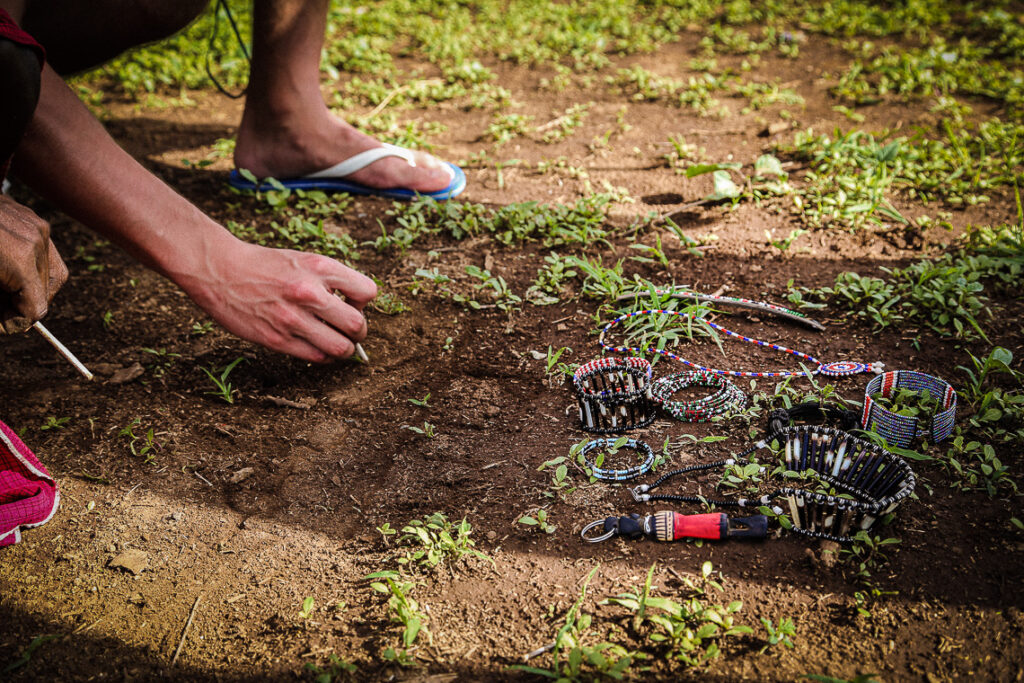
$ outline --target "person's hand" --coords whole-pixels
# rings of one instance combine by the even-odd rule
[[[330,258],[320,255],[289,250],[267,248],[235,240],[230,249],[211,251],[200,269],[189,276],[175,279],[196,302],[230,332],[266,347],[314,362],[324,362],[332,358],[346,358],[354,353],[354,344],[366,337],[366,321],[361,312],[364,306],[376,296],[377,288],[372,280]]]
[[[4,195],[0,195],[0,326],[3,332],[10,334],[25,331],[36,321],[45,316],[50,302],[67,279],[68,270],[50,239],[50,225],[32,211]]]

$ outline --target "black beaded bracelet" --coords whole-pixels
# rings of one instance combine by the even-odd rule
[[[573,382],[579,405],[581,425],[584,430],[596,433],[616,433],[648,426],[655,419],[655,407],[650,395],[653,371],[649,362],[641,358],[616,358],[610,357],[593,360],[579,367],[574,373]]]

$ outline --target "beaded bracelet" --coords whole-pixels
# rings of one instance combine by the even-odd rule
[[[866,372],[882,372],[883,363],[868,364],[849,361],[825,363],[808,354],[779,345],[748,337],[727,329],[709,320],[705,320],[706,324],[725,335],[750,343],[795,356],[807,362],[813,369],[797,371],[753,372],[724,370],[705,367],[687,360],[667,350],[650,347],[643,349],[636,347],[621,346],[617,347],[605,342],[605,336],[613,326],[627,319],[641,315],[658,314],[675,315],[691,321],[693,316],[687,312],[658,309],[649,309],[624,314],[606,324],[599,336],[599,344],[603,350],[618,353],[630,353],[634,354],[653,353],[663,355],[695,369],[717,374],[738,377],[769,378],[774,377],[807,377],[819,374],[836,377]]]
[[[666,473],[650,485],[641,485],[632,489],[633,498],[641,503],[656,500],[739,508],[765,506],[777,500],[787,501],[793,530],[804,535],[840,542],[851,542],[857,531],[870,529],[876,519],[892,511],[913,492],[916,482],[915,474],[902,458],[848,432],[828,427],[804,425],[779,429],[741,453],[725,460],[683,468]],[[789,487],[784,487],[755,499],[714,500],[699,496],[648,493],[675,476],[733,465],[760,449],[767,448],[774,439],[783,442],[782,463],[787,471],[799,472],[814,471],[819,479],[841,491],[845,495],[832,495]],[[781,515],[784,509],[774,505],[773,512]]]
[[[679,373],[656,379],[652,385],[651,398],[676,419],[685,422],[706,422],[716,416],[743,409],[746,405],[747,397],[738,387],[723,376],[699,370]],[[691,401],[672,401],[671,396],[683,389],[693,386],[701,386],[719,389],[706,397]]]
[[[574,373],[573,382],[579,405],[581,425],[584,430],[597,433],[617,433],[649,425],[655,419],[655,407],[650,395],[653,370],[649,362],[641,358],[608,358],[595,359],[579,367]]]
[[[616,443],[616,439],[597,439],[586,444],[580,452],[584,464],[595,478],[608,481],[623,481],[633,479],[647,472],[653,465],[655,458],[654,452],[649,445],[642,441],[633,439],[628,439],[621,448],[632,449],[645,456],[644,462],[639,465],[623,469],[605,469],[597,467],[594,463],[590,462],[587,456],[591,451],[603,447],[611,447]]]
[[[957,395],[952,386],[944,380],[924,373],[913,371],[891,371],[872,378],[866,388],[861,421],[864,428],[875,431],[884,438],[889,445],[908,448],[919,434],[937,444],[950,436],[954,427],[957,402]],[[877,392],[888,398],[898,388],[920,392],[926,389],[940,401],[941,409],[932,417],[930,429],[917,417],[898,415],[884,407],[871,396]]]

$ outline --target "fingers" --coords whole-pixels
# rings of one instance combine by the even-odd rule
[[[278,345],[273,346],[274,350],[314,363],[323,363],[329,361],[330,357],[325,353],[313,345],[303,339],[293,337]]]
[[[45,316],[50,301],[67,279],[67,269],[50,239],[50,225],[29,209],[5,197],[0,202],[0,288],[8,293],[0,314],[0,321],[5,332],[11,333],[25,330],[35,321]]]
[[[312,319],[304,328],[301,333],[304,340],[321,352],[328,358],[348,358],[355,352],[354,341],[332,327],[317,319]]]
[[[308,266],[309,272],[321,279],[328,290],[335,290],[341,293],[352,306],[360,310],[364,306],[375,298],[377,294],[377,287],[373,280],[331,258],[314,255]]]
[[[49,275],[47,291],[47,303],[51,302],[58,291],[67,282],[68,276],[68,269],[66,265],[63,261],[52,241],[49,244],[48,265]]]

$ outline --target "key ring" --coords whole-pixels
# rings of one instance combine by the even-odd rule
[[[581,532],[581,537],[586,541],[592,543],[596,543],[604,541],[617,535],[617,529],[613,528],[601,535],[596,537],[588,537],[587,533],[594,528],[603,526],[605,523],[605,519],[599,519],[585,526]]]

